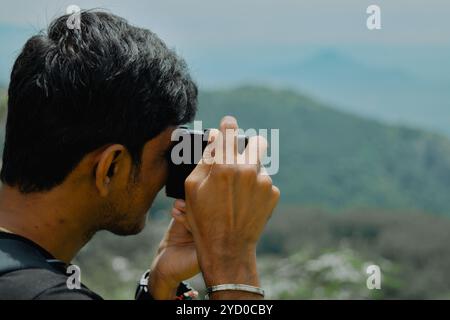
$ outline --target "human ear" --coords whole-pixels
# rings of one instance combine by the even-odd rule
[[[96,164],[94,173],[95,177],[95,184],[97,189],[101,196],[106,197],[110,192],[112,187],[113,181],[118,179],[118,171],[123,169],[127,169],[127,163],[125,154],[126,150],[124,146],[119,144],[115,144],[110,146],[103,150],[99,156],[98,161]]]

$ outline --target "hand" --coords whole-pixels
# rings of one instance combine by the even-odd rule
[[[180,218],[185,215],[185,202],[182,200],[175,200],[171,213],[173,218],[163,239],[160,244],[157,254],[151,266],[151,272],[149,276],[149,287],[150,293],[154,298],[159,300],[166,299],[174,299],[176,294],[177,287],[181,281],[188,279],[200,272],[196,251],[192,235],[184,224],[184,219]]]
[[[259,286],[259,282],[256,266],[256,246],[265,225],[278,201],[280,193],[277,187],[273,186],[271,178],[267,175],[261,173],[259,161],[267,149],[267,141],[262,137],[251,137],[243,154],[234,152],[233,156],[234,164],[225,164],[224,157],[229,155],[228,150],[237,150],[236,137],[237,121],[232,117],[225,117],[221,122],[219,131],[211,132],[212,141],[207,147],[204,153],[203,158],[185,182],[186,196],[186,213],[180,220],[188,226],[192,233],[196,245],[199,263],[207,286],[229,283],[238,283]],[[258,298],[255,295],[225,291],[211,295],[212,299],[223,298],[235,299],[240,298]],[[249,163],[248,159],[254,159],[253,163]],[[228,129],[233,130],[231,135]]]

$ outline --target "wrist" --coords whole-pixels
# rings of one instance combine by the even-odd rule
[[[217,286],[207,287],[207,293],[205,297],[206,299],[210,299],[211,296],[214,299],[263,299],[265,295],[263,288],[248,285],[238,284],[223,284]]]
[[[179,283],[173,280],[168,279],[164,277],[156,270],[152,270],[149,274],[148,281],[148,290],[152,297],[156,300],[173,300],[176,296],[177,289],[179,285]]]
[[[227,254],[223,252],[219,255],[209,255],[201,259],[200,263],[200,267],[202,271],[204,280],[207,287],[229,283],[244,284],[254,286],[259,286],[259,278],[257,270],[256,255],[256,251],[253,249],[249,249],[238,255],[233,253]]]
[[[256,264],[256,258],[250,258],[249,256],[248,260],[242,261],[238,264],[234,265],[230,264],[225,268],[212,268],[208,271],[205,271],[203,274],[206,286],[208,290],[215,286],[232,285],[246,285],[254,287],[259,287],[260,285]],[[252,300],[261,299],[265,296],[253,292],[234,290],[224,290],[208,293],[208,298],[212,300],[241,300],[239,299]]]

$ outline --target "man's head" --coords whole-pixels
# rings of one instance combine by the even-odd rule
[[[109,13],[89,11],[81,13],[81,29],[70,29],[67,25],[68,16],[59,17],[50,26],[46,34],[37,35],[28,40],[13,67],[9,89],[8,113],[1,179],[4,184],[18,190],[23,194],[49,193],[61,190],[84,203],[98,229],[107,229],[120,234],[136,233],[143,227],[146,213],[158,191],[162,188],[165,182],[167,167],[164,155],[170,144],[170,133],[175,126],[191,121],[196,111],[197,89],[189,75],[185,63],[152,32],[131,26],[124,20]]]

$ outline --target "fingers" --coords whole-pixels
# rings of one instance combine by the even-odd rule
[[[209,130],[208,139],[208,144],[205,149],[203,153],[203,158],[202,156],[201,162],[211,165],[214,161],[215,154],[215,150],[217,142],[216,140],[220,133],[219,130],[215,129],[211,129]]]
[[[208,142],[210,144],[215,141],[215,140],[219,134],[221,132],[217,129],[213,128],[214,129],[209,129]]]
[[[238,156],[241,162],[239,163],[246,163],[244,164],[256,165],[258,170],[260,169],[260,164],[267,151],[268,145],[267,141],[264,137],[260,136],[254,136],[250,137],[247,146],[242,155]],[[265,170],[263,169],[266,174]]]
[[[217,163],[221,164],[228,163],[234,163],[237,155],[237,133],[238,125],[236,119],[230,116],[225,116],[221,121],[219,128],[219,130],[215,129],[210,129],[208,139],[208,144],[203,153],[203,156],[191,174],[194,176],[206,177],[210,171],[213,163]],[[191,183],[188,178],[186,181],[188,184]]]
[[[202,157],[194,169],[185,181],[185,190],[187,190],[191,187],[195,187],[197,183],[207,177],[215,161],[215,153],[218,137],[220,134],[219,130],[215,129],[210,129],[208,135],[208,143],[203,153]]]
[[[186,206],[185,201],[184,201],[180,199],[176,199],[174,203],[171,211],[171,215],[174,220],[175,221],[179,224],[183,226],[186,230],[191,231],[187,220],[186,213]]]
[[[234,117],[230,116],[226,116],[224,117],[223,117],[220,123],[220,130],[223,135],[225,135],[227,129],[233,130],[237,130],[238,128],[237,120]]]
[[[211,164],[214,162],[218,164],[233,164],[256,165],[257,172],[259,172],[262,159],[266,154],[268,146],[268,143],[265,137],[261,136],[254,136],[249,138],[247,145],[243,153],[239,155],[238,148],[238,124],[235,118],[231,116],[225,116],[221,121],[219,129],[210,129],[209,142],[210,142],[205,150],[203,160],[204,163]],[[259,173],[267,175],[267,172],[264,170]]]
[[[185,213],[186,205],[185,201],[181,199],[178,199],[174,201],[173,208],[178,210],[179,211],[183,213]]]
[[[260,164],[259,165],[259,174],[265,176],[269,176],[269,173],[268,173],[266,168]]]
[[[279,188],[277,186],[273,185],[272,186],[272,191],[275,204],[279,202],[278,201],[280,197],[281,194]]]
[[[197,180],[202,180],[208,175],[215,160],[216,138],[217,134],[215,132],[211,134],[211,131],[208,140],[209,144],[208,144],[203,152],[202,157],[194,169],[185,181],[185,188],[187,189],[190,184],[195,184]]]
[[[220,133],[216,139],[215,158],[215,162],[222,164],[234,164],[237,156],[237,142],[238,126],[237,122],[235,118],[231,116],[225,116],[221,121],[219,129]]]
[[[239,155],[238,148],[238,124],[235,118],[231,116],[225,116],[221,121],[219,129],[212,129],[209,131],[208,144],[204,151],[202,159],[192,173],[198,177],[205,177],[211,172],[212,164],[234,164],[253,165],[258,173],[267,175],[267,172],[261,168],[261,162],[267,151],[268,143],[265,137],[261,136],[254,136],[249,138],[247,145],[243,153]],[[189,181],[188,177],[187,184],[193,183],[196,181]]]

